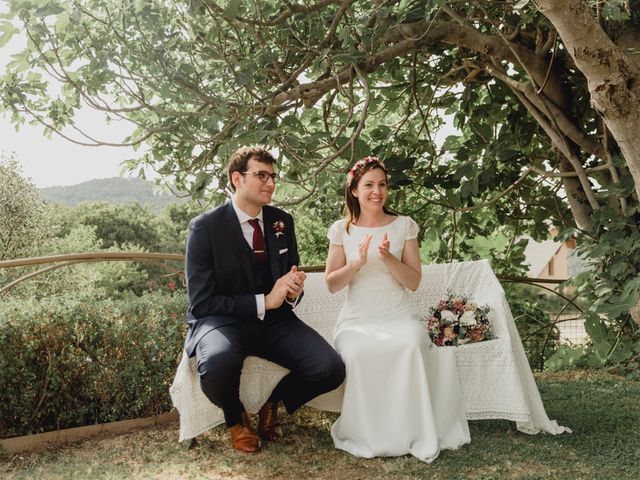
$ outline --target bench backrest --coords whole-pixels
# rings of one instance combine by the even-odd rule
[[[489,305],[492,310],[491,318],[494,322],[493,330],[496,337],[503,337],[507,325],[497,319],[510,318],[503,290],[488,261],[482,260],[471,262],[462,262],[447,264],[422,265],[422,279],[419,289],[411,295],[419,310],[426,315],[430,307],[435,306],[439,300],[446,298],[448,293],[469,295],[477,305]],[[305,296],[296,310],[299,317],[306,322],[312,324],[327,340],[332,341],[334,326],[346,296],[346,288],[335,294],[328,293],[323,272],[314,272],[309,274],[305,283]]]

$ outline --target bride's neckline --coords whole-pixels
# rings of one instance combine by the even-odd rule
[[[373,229],[377,229],[387,227],[394,223],[395,222],[401,217],[399,216],[395,216],[392,221],[384,225],[377,226],[373,227],[365,226],[361,226],[354,223],[350,224],[353,226],[358,228]]]

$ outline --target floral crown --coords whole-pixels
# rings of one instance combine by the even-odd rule
[[[381,160],[375,156],[367,156],[356,162],[354,166],[350,170],[348,176],[347,183],[350,184],[354,177],[357,171],[363,169],[366,165],[375,163],[379,165],[386,171],[385,167]]]

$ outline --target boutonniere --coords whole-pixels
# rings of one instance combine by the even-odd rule
[[[273,225],[273,230],[274,228],[276,238],[284,234],[284,222],[282,221],[275,221]]]

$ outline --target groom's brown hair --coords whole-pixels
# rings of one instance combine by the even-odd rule
[[[247,169],[248,161],[253,158],[259,162],[267,164],[274,165],[277,163],[272,154],[263,147],[253,146],[243,146],[236,150],[231,156],[228,163],[228,177],[231,188],[235,193],[235,187],[231,179],[234,172],[244,173]]]

